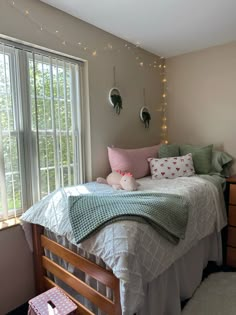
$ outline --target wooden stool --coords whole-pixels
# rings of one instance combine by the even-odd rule
[[[28,315],[46,315],[44,314],[53,315],[70,315],[75,314],[77,307],[61,290],[55,287],[39,295],[32,299],[28,302],[29,304]]]

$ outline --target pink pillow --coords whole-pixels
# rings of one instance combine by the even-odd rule
[[[152,176],[152,179],[156,179],[171,178],[171,179],[184,176],[186,177],[191,176],[195,174],[194,166],[193,165],[192,154],[190,153],[184,156],[165,158],[160,159],[150,158],[148,160],[150,164],[150,168]]]
[[[154,145],[156,146],[147,147],[136,149],[128,149],[114,148],[108,147],[108,154],[110,165],[112,171],[120,170],[123,172],[130,172],[136,179],[144,177],[150,174],[150,170],[149,165],[147,160],[148,158],[157,157],[160,145]]]

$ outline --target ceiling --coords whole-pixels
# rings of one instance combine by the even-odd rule
[[[141,47],[160,56],[169,57],[206,48],[212,46],[227,43],[236,40],[236,0],[102,0],[98,1],[92,0],[40,0],[113,34],[134,44],[140,43]]]

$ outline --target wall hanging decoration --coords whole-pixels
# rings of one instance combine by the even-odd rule
[[[110,89],[109,94],[109,101],[110,103],[114,108],[117,114],[119,115],[122,108],[122,98],[120,92],[120,91],[116,86],[116,70],[114,65],[113,70],[113,77],[114,83],[113,81],[114,86]]]
[[[145,88],[143,90],[144,105],[140,110],[140,116],[141,122],[142,120],[145,126],[145,128],[149,128],[149,124],[151,119],[151,115],[147,106],[146,105]]]
[[[148,108],[144,106],[143,106],[140,111],[140,118],[143,122],[145,126],[145,128],[149,128],[149,124],[151,119],[151,116]]]
[[[161,123],[161,143],[168,144],[168,135],[167,116],[166,117],[167,110],[167,87],[166,68],[166,62],[164,58],[163,57],[160,59],[159,70],[160,68],[161,87],[161,106],[160,111],[162,112]]]

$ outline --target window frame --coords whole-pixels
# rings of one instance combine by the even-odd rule
[[[17,118],[17,129],[11,132],[14,136],[18,137],[17,140],[18,145],[19,169],[21,176],[22,198],[22,209],[18,213],[14,213],[11,217],[11,210],[8,210],[8,218],[16,216],[26,210],[35,202],[39,200],[39,194],[31,182],[36,182],[35,163],[33,157],[33,150],[31,144],[33,141],[33,132],[31,126],[31,111],[29,110],[30,106],[30,85],[28,72],[29,60],[26,53],[39,54],[49,58],[57,58],[63,62],[68,61],[76,65],[77,71],[73,75],[78,77],[76,82],[81,84],[73,87],[79,95],[80,104],[79,108],[76,108],[76,115],[79,121],[74,131],[73,139],[78,139],[75,141],[75,162],[74,169],[78,169],[77,174],[77,181],[81,183],[84,181],[85,175],[83,171],[84,169],[84,157],[85,155],[84,148],[88,145],[83,142],[83,123],[82,114],[84,106],[85,93],[86,79],[85,80],[86,75],[84,71],[84,61],[68,57],[67,56],[46,50],[37,48],[6,39],[3,39],[0,34],[0,41],[10,52],[15,67],[11,66],[11,71],[10,71],[14,84],[15,92],[13,92],[14,98],[14,111],[16,107],[15,104],[19,104],[19,108],[15,114]],[[17,72],[17,76],[12,75],[14,67]],[[25,82],[19,86],[17,82],[17,78],[18,76],[18,81]],[[30,156],[30,164],[25,157]],[[27,106],[23,106],[22,103],[27,103]],[[0,222],[4,219],[0,216]],[[72,80],[74,85],[76,85],[74,80]]]

